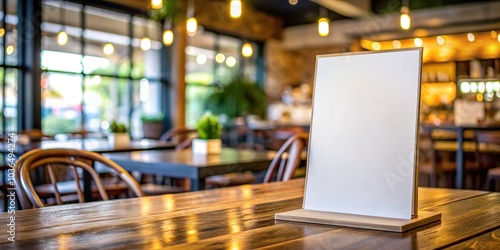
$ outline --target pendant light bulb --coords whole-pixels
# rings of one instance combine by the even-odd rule
[[[163,31],[163,41],[164,45],[169,46],[173,43],[174,38],[174,34],[173,34],[172,30],[168,30],[170,29]]]
[[[151,7],[154,9],[161,9],[163,6],[163,0],[151,0]]]
[[[69,37],[68,39],[68,34],[64,31],[60,31],[57,36],[57,43],[62,46],[66,44],[67,44]]]
[[[114,47],[112,43],[106,43],[104,47],[103,48],[103,53],[106,55],[110,55],[114,53]]]
[[[329,23],[329,19],[327,18],[320,18],[318,21],[318,31],[319,35],[324,37],[329,35],[329,29],[330,31]]]
[[[151,40],[147,37],[145,37],[141,39],[140,46],[143,51],[146,51],[150,49],[151,47]]]
[[[197,27],[198,25],[197,21],[195,17],[189,17],[186,24],[187,34],[190,36],[195,36],[197,31]]]
[[[231,0],[230,5],[230,16],[233,18],[239,18],[241,16],[242,10],[242,5],[241,0]]]
[[[253,53],[253,49],[251,44],[249,43],[245,43],[242,47],[242,55],[245,57],[251,57]]]
[[[409,14],[409,7],[405,6],[403,6],[401,10],[400,21],[400,25],[402,29],[406,30],[410,29],[411,25],[411,18]]]

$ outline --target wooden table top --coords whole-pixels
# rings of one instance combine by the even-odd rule
[[[275,152],[267,151],[260,151],[229,148],[222,148],[221,153],[219,154],[203,155],[197,155],[192,153],[191,149],[179,150],[156,150],[116,153],[109,153],[104,155],[111,159],[119,162],[128,161],[142,163],[152,163],[159,164],[163,163],[172,164],[178,164],[196,167],[201,167],[225,165],[241,163],[264,162],[268,164],[273,159]]]
[[[60,148],[83,149],[89,151],[100,153],[119,152],[125,152],[143,150],[170,149],[174,149],[175,145],[171,143],[145,139],[133,141],[127,144],[116,144],[118,145],[109,144],[107,140],[103,138],[87,138],[83,139],[71,139],[62,141],[52,140],[47,140],[30,142],[27,144],[15,143],[14,154],[21,155],[31,150],[38,148],[46,149],[55,148]],[[11,148],[5,140],[0,143],[0,153],[8,153]]]
[[[16,212],[16,243],[9,243],[6,225],[10,216],[7,212],[0,215],[4,237],[0,237],[0,248],[53,249],[110,249],[156,249],[160,248],[177,249],[327,249],[339,248],[344,249],[407,249],[414,248],[429,249],[449,247],[478,246],[499,246],[498,229],[500,225],[500,193],[491,193],[479,191],[419,188],[419,208],[442,212],[442,221],[403,233],[396,233],[341,227],[279,221],[274,220],[274,214],[300,208],[302,203],[304,180],[299,179],[286,182],[242,186],[188,193],[69,205]]]

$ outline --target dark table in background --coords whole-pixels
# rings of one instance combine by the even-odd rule
[[[403,233],[399,233],[283,221],[278,221],[273,218],[276,213],[302,208],[304,179],[297,179],[292,181],[242,186],[176,194],[58,206],[16,212],[16,243],[8,242],[7,226],[3,226],[0,248],[5,249],[202,249],[396,249],[441,249],[449,247],[458,249],[477,248],[499,249],[500,207],[500,193],[492,193],[480,191],[427,188],[418,188],[419,208],[442,213],[442,221]],[[11,215],[2,212],[0,220],[7,224]]]
[[[440,126],[432,124],[421,124],[422,128],[427,131],[430,135],[433,130],[443,130],[456,131],[456,139],[457,143],[456,158],[457,169],[456,178],[456,188],[461,189],[464,183],[464,173],[465,169],[464,156],[464,150],[463,146],[464,142],[464,131],[475,131],[479,130],[484,131],[500,131],[500,125],[492,126],[481,125],[473,126],[468,126],[446,125],[440,125]]]
[[[162,150],[142,151],[123,153],[109,153],[104,155],[117,163],[128,171],[136,171],[147,174],[157,174],[171,177],[191,179],[191,190],[199,190],[204,188],[204,181],[205,177],[230,173],[249,171],[258,171],[267,169],[274,156],[274,152],[259,151],[228,148],[222,148],[221,154],[207,155],[196,155],[189,149],[179,151],[169,150]]]

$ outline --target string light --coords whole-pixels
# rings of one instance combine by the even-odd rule
[[[154,9],[161,9],[163,6],[163,0],[151,0],[151,7]]]
[[[443,37],[441,36],[437,36],[437,42],[439,45],[443,45],[445,41]]]
[[[4,28],[0,28],[0,37],[3,37],[5,34],[5,29]]]
[[[173,43],[174,35],[172,31],[173,30],[165,30],[163,33],[163,41],[164,45],[169,46]]]
[[[402,8],[401,9],[400,14],[401,12],[400,19],[400,25],[402,29],[406,30],[410,29],[411,25],[411,18],[409,14],[409,0],[403,0]]]
[[[242,47],[242,55],[245,57],[251,57],[253,53],[253,49],[251,44],[249,43],[245,43]]]
[[[289,0],[289,3],[292,5],[296,5],[298,2],[298,0]]]
[[[475,38],[474,34],[470,33],[468,33],[467,36],[467,38],[469,42],[473,42],[475,39]]]
[[[67,44],[69,38],[67,33],[63,30],[59,32],[57,36],[57,43],[62,46],[65,46],[63,45]]]
[[[392,43],[394,48],[398,48],[397,49],[401,48],[401,42],[398,40],[394,40]]]
[[[190,1],[190,5],[188,7],[188,11],[187,16],[188,18],[186,22],[186,26],[187,34],[190,36],[195,36],[197,31],[197,28],[198,24],[196,19],[194,16],[194,1],[192,0]]]
[[[103,48],[103,53],[106,55],[110,55],[114,53],[114,48],[113,44],[109,43],[106,43]]]
[[[8,55],[12,55],[14,53],[15,49],[16,48],[12,45],[8,45],[6,49],[6,52]]]
[[[233,18],[239,18],[241,16],[242,12],[242,5],[240,0],[231,0],[230,5],[230,16]]]
[[[329,20],[326,16],[326,9],[322,8],[320,8],[320,14],[321,18],[318,21],[318,31],[319,35],[324,37],[329,35],[329,31],[330,29],[329,25],[330,21]]]
[[[215,57],[216,62],[219,63],[223,63],[225,59],[225,55],[221,53],[218,53]]]
[[[150,49],[151,47],[151,40],[147,37],[145,37],[141,39],[140,46],[142,50],[146,51]]]

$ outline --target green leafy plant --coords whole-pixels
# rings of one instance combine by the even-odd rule
[[[151,114],[142,114],[141,117],[141,121],[144,122],[162,122],[165,116],[164,114],[160,112],[161,113]]]
[[[264,91],[258,84],[240,77],[234,77],[228,84],[224,85],[214,92],[209,95],[205,101],[205,109],[216,114],[224,114],[229,118],[241,117],[249,114],[257,115],[261,117],[265,117],[267,107],[266,100],[266,96]]]
[[[110,132],[115,133],[127,133],[129,130],[127,126],[123,123],[120,123],[116,121],[112,121],[110,124],[109,129]]]
[[[213,115],[210,113],[205,113],[200,119],[197,124],[197,129],[199,136],[200,139],[207,139],[205,140],[214,139],[219,139],[221,135],[222,130],[222,126],[219,122],[217,116]]]
[[[148,15],[152,20],[159,21],[164,20],[162,19],[171,20],[175,25],[181,16],[182,10],[180,3],[176,0],[162,0],[163,2],[163,7],[157,10],[156,9],[152,9],[148,11]]]

